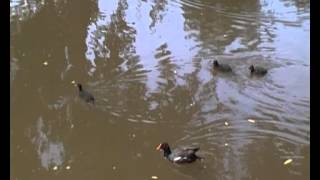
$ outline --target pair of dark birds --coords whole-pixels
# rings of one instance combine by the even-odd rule
[[[174,163],[181,164],[187,163],[191,163],[197,160],[198,159],[203,159],[195,154],[201,148],[197,147],[194,147],[181,149],[177,149],[173,151],[171,151],[171,148],[170,148],[168,143],[162,143],[158,145],[156,149],[159,150],[163,151],[164,155],[165,158]],[[93,95],[89,92],[85,90],[84,90],[82,85],[78,83],[77,85],[79,92],[79,97],[86,102],[94,104],[95,100]]]
[[[267,69],[264,68],[259,66],[255,66],[251,65],[248,69],[249,69],[251,75],[255,75],[262,76],[266,74],[267,74]],[[232,68],[229,66],[231,65],[219,63],[217,60],[214,60],[213,67],[214,65],[214,68],[222,72],[232,72]]]

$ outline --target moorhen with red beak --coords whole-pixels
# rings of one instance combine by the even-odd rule
[[[170,161],[174,163],[181,164],[187,163],[191,163],[197,160],[198,159],[203,159],[203,158],[196,155],[196,152],[201,148],[197,147],[193,147],[181,149],[176,149],[173,151],[171,151],[171,150],[168,143],[162,143],[158,145],[156,149],[164,152],[164,157]]]

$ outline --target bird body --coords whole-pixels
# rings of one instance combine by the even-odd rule
[[[77,84],[79,91],[79,97],[85,101],[85,102],[94,104],[95,100],[92,94],[85,90],[83,88],[81,84]]]
[[[162,150],[164,153],[164,157],[170,161],[174,163],[181,164],[187,163],[191,163],[197,160],[198,159],[203,159],[195,154],[201,148],[197,147],[186,148],[180,149],[176,149],[172,151],[171,150],[168,144],[169,143],[162,143],[158,145],[157,150]]]
[[[268,70],[267,72],[267,69],[264,68],[259,66],[255,66],[251,65],[249,68],[251,75],[258,75],[262,76],[266,74],[267,74]]]
[[[230,65],[226,64],[224,64],[220,63],[216,60],[215,59],[213,64],[214,68],[215,69],[222,72],[232,72],[232,69]]]

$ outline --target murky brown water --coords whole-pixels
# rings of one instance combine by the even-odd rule
[[[36,180],[51,179],[84,180],[127,179],[134,180],[149,179],[153,176],[168,180],[194,179],[198,180],[245,180],[249,179],[270,180],[309,180],[310,144],[310,58],[309,49],[310,35],[309,0],[303,0],[147,0],[49,0],[11,0],[11,42],[10,103],[11,127],[11,180]],[[155,148],[162,141],[167,141],[173,147],[189,145],[201,145],[200,155],[205,157],[204,161],[184,166],[176,166],[165,160]],[[77,89],[70,83],[74,80],[80,83],[95,96],[96,103],[93,107],[79,100]],[[212,73],[212,63],[214,58],[231,65],[235,74]],[[269,69],[267,76],[260,78],[249,77],[248,68],[252,63],[262,65]],[[284,166],[283,161],[293,159],[292,163]],[[247,120],[254,119],[255,124]]]

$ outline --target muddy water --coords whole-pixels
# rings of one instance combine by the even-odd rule
[[[37,0],[10,0],[11,45],[10,98],[11,180],[31,179],[35,180],[50,179],[82,180],[95,179],[151,179],[151,175],[163,179],[177,180],[186,179],[206,180],[210,179],[233,180],[237,179],[282,180],[286,179],[295,180],[309,179],[310,127],[310,45],[309,0],[247,0],[243,1],[233,0],[109,0],[57,0],[53,1]],[[204,157],[204,161],[184,166],[176,166],[165,160],[155,148],[159,143],[167,141],[173,148],[194,145],[200,145],[199,155]],[[78,92],[72,81],[79,82],[96,97],[95,105],[86,104],[78,96]],[[257,64],[270,70],[265,77],[251,77],[247,68],[252,64]],[[227,74],[214,71],[212,65],[214,58],[233,67],[233,73]],[[284,165],[286,159],[292,159],[291,163]]]

